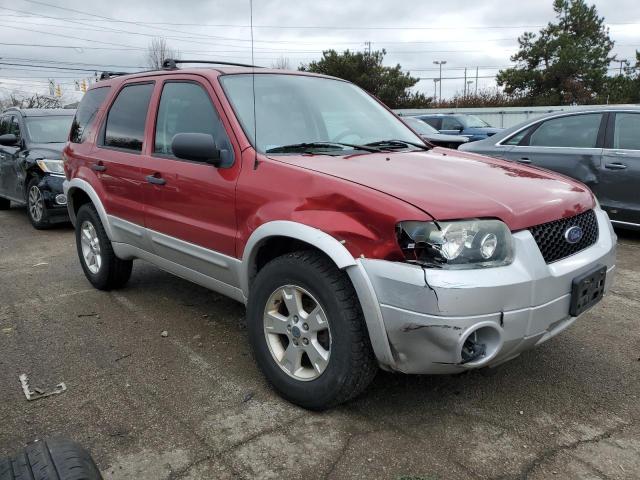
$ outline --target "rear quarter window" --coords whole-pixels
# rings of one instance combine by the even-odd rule
[[[70,139],[71,143],[83,143],[86,139],[87,128],[94,118],[109,92],[110,87],[106,86],[92,89],[87,92],[83,97],[79,105],[71,126]]]

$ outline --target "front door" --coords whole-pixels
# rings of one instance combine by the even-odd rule
[[[611,113],[600,175],[600,183],[596,191],[602,205],[608,212],[613,222],[640,224],[640,113],[626,112]]]
[[[602,144],[604,136],[605,120],[602,113],[586,113],[558,117],[543,121],[530,127],[525,131],[515,136],[512,140],[522,136],[520,141],[504,154],[504,158],[510,159],[520,163],[533,165],[555,171],[576,179],[584,183],[593,189],[597,184],[602,152]]]
[[[145,223],[150,232],[154,252],[161,257],[200,272],[229,284],[236,283],[233,270],[230,266],[235,256],[236,223],[235,200],[235,187],[240,168],[239,151],[235,151],[222,119],[218,113],[222,110],[210,84],[199,76],[184,75],[164,82],[156,110],[155,128],[152,132],[153,144],[143,166],[142,176],[149,182],[145,185],[146,210]],[[203,133],[212,135],[218,148],[222,151],[223,163],[219,168],[207,163],[179,159],[174,156],[171,149],[171,141],[177,133]]]
[[[0,128],[3,134],[14,134],[18,140],[16,146],[0,146],[0,191],[2,195],[15,201],[24,202],[24,175],[18,164],[22,150],[22,141],[20,124],[17,115],[7,115],[2,118]]]

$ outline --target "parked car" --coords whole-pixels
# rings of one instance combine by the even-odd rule
[[[474,115],[464,114],[429,114],[415,116],[431,126],[443,134],[456,135],[461,135],[467,137],[470,143],[472,142],[490,137],[503,130],[502,129],[493,127],[483,120]]]
[[[80,104],[64,156],[69,213],[75,225],[78,256],[88,281],[100,290],[121,288],[129,279],[134,258],[142,260],[247,304],[248,338],[258,365],[280,394],[304,408],[323,409],[351,399],[365,389],[378,369],[417,374],[455,373],[502,363],[558,334],[600,299],[611,283],[615,268],[615,237],[606,213],[599,208],[591,192],[581,183],[553,173],[490,158],[430,147],[373,97],[347,81],[304,72],[232,67],[178,69],[169,61],[166,70],[110,77],[93,85]]]
[[[524,122],[488,139],[464,146],[464,150],[553,170],[574,178],[586,184],[595,194],[615,225],[640,230],[640,195],[638,191],[640,184],[640,107],[609,107],[597,108],[589,107],[565,112],[557,112]]]
[[[69,134],[71,123],[76,110],[69,109],[27,109],[11,108],[0,114],[0,210],[8,209],[12,201],[21,205],[26,205],[28,217],[35,228],[42,229],[59,222],[69,221],[66,206],[66,197],[63,192],[64,173],[61,153]]]
[[[457,149],[460,145],[469,141],[466,137],[459,135],[450,135],[442,134],[425,122],[415,117],[401,117],[404,122],[424,139],[435,145],[453,149]]]

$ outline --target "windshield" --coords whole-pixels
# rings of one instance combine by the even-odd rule
[[[416,118],[404,117],[403,120],[414,130],[418,133],[422,135],[431,135],[439,133],[435,128],[423,121]]]
[[[481,128],[492,127],[488,123],[474,115],[466,115],[458,119],[465,124],[466,128]]]
[[[69,135],[71,124],[73,119],[73,115],[61,115],[57,116],[29,117],[25,119],[28,133],[30,140],[35,143],[63,143],[67,141]]]
[[[329,142],[342,144],[345,149],[358,150],[357,146],[388,140],[402,141],[423,144],[422,140],[413,133],[391,113],[358,87],[347,82],[324,78],[299,75],[256,73],[255,80],[257,129],[254,123],[254,115],[252,74],[228,75],[221,77],[223,87],[247,136],[259,152],[287,153],[280,146]],[[257,134],[257,142],[254,133],[254,127]]]

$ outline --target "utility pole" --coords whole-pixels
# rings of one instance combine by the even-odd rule
[[[475,86],[475,96],[477,96],[478,88],[478,72],[479,68],[477,65],[476,69]]]
[[[437,85],[440,80],[436,78],[433,79],[434,85],[434,95],[433,97],[435,101],[437,98]]]
[[[464,97],[468,96],[467,95],[467,67],[465,67],[464,72]]]
[[[433,61],[434,64],[439,65],[439,101],[442,102],[442,65],[446,64],[447,62],[443,60],[439,61]]]
[[[624,59],[620,60],[613,60],[613,62],[620,63],[619,75],[622,76],[623,66],[623,65],[628,63],[628,60]]]
[[[368,42],[365,42],[366,49],[369,56],[371,55],[371,41],[366,41]]]

